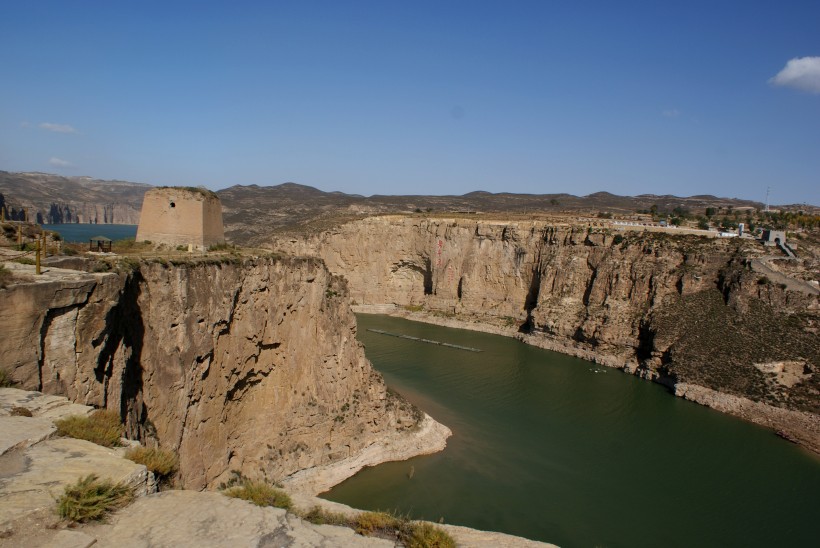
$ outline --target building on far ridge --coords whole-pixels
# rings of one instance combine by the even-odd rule
[[[785,231],[768,230],[764,230],[763,233],[762,238],[764,245],[769,246],[776,246],[785,245],[786,241],[786,235]]]
[[[174,246],[184,245],[194,249],[205,250],[210,246],[225,243],[221,204],[217,194],[204,188],[182,187],[159,187],[147,191],[144,197],[136,238],[137,241],[147,241]]]

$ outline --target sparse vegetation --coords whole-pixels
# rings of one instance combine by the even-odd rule
[[[158,448],[136,447],[126,451],[125,457],[139,464],[145,465],[147,469],[153,473],[160,479],[166,479],[176,472],[178,468],[178,456],[172,452]]]
[[[289,495],[284,491],[264,482],[250,480],[243,477],[239,484],[228,488],[223,491],[226,496],[249,501],[258,506],[271,506],[288,510],[292,507],[292,501]]]
[[[344,514],[328,511],[323,509],[317,505],[312,508],[308,512],[299,514],[299,517],[311,523],[318,525],[324,524],[342,526],[350,526],[351,518]]]
[[[11,281],[13,277],[12,272],[6,268],[3,264],[0,264],[0,289],[7,287]]]
[[[10,416],[16,416],[31,417],[33,416],[32,411],[27,408],[18,406],[12,408],[10,412]]]
[[[418,304],[420,305],[404,305],[403,308],[408,311],[411,312],[419,312],[424,310],[424,305],[422,304]]]
[[[386,512],[365,512],[352,516],[325,510],[318,506],[314,506],[309,512],[298,514],[301,518],[314,524],[326,524],[349,527],[355,530],[358,534],[377,537],[399,542],[409,548],[450,548],[455,547],[455,543],[451,536],[441,528],[426,522],[416,522],[411,520],[406,516],[399,516]]]
[[[104,519],[108,513],[126,506],[133,500],[134,496],[131,488],[121,483],[115,484],[110,480],[101,480],[95,474],[91,474],[66,487],[64,494],[57,499],[58,511],[61,518],[72,522],[81,523]]]
[[[16,384],[11,377],[11,375],[4,369],[0,369],[0,388],[11,387]]]
[[[98,409],[87,416],[77,415],[70,416],[55,422],[58,435],[86,440],[96,444],[108,447],[118,446],[123,432],[123,428],[120,419],[119,414],[112,410]]]
[[[208,247],[208,251],[212,252],[215,251],[223,251],[231,249],[231,247],[229,244],[222,242],[224,243],[214,244]]]

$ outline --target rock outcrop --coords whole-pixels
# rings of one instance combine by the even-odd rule
[[[250,477],[280,480],[304,469],[333,467],[336,462],[351,474],[358,470],[349,463],[363,453],[402,458],[442,449],[449,432],[396,395],[387,391],[381,376],[372,369],[355,337],[355,318],[350,310],[345,281],[330,274],[319,259],[255,258],[249,259],[226,258],[173,265],[161,262],[130,264],[131,272],[87,274],[53,268],[38,280],[1,289],[0,323],[6,336],[0,339],[3,366],[23,388],[63,395],[80,403],[120,410],[130,437],[175,450],[179,453],[181,485],[194,489],[218,484],[235,469]],[[373,451],[374,446],[393,443],[405,436],[415,440],[399,452]],[[373,460],[359,459],[358,465],[377,464]]]
[[[610,230],[587,222],[585,226],[528,221],[513,222],[386,216],[351,222],[316,235],[275,239],[270,247],[296,254],[320,256],[333,273],[348,278],[353,305],[366,308],[394,305],[421,318],[439,322],[455,320],[463,326],[487,325],[542,347],[574,354],[672,385],[685,382],[785,409],[820,414],[820,352],[816,335],[820,320],[820,298],[808,292],[795,292],[756,273],[750,263],[765,252],[755,241],[719,239],[666,233]],[[805,370],[787,387],[753,364],[784,361],[805,363]],[[810,436],[820,451],[819,429]]]

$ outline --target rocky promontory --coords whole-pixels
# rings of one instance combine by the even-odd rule
[[[123,261],[110,272],[87,273],[50,267],[44,275],[3,288],[0,321],[4,335],[0,340],[4,369],[21,388],[65,396],[75,402],[120,411],[130,438],[175,451],[180,458],[179,483],[184,487],[197,489],[217,485],[235,470],[251,478],[279,481],[301,472],[318,491],[330,487],[324,477],[339,481],[366,465],[441,450],[450,432],[397,395],[388,391],[380,375],[371,368],[355,335],[355,319],[350,309],[345,280],[331,274],[318,259],[226,256],[199,260]]]

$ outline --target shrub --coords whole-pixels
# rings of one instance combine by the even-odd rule
[[[55,422],[58,435],[66,436],[89,441],[96,444],[108,447],[118,446],[123,430],[119,414],[111,410],[100,409],[87,416],[77,415],[70,416]]]
[[[409,531],[402,537],[406,548],[455,548],[455,541],[446,531],[429,523],[414,523],[409,527]]]
[[[12,408],[10,412],[10,416],[18,416],[31,417],[33,416],[32,411],[27,408],[18,406]]]
[[[14,259],[14,262],[21,264],[28,265],[35,265],[35,260],[29,257],[22,257]]]
[[[302,513],[299,517],[313,524],[321,525],[325,524],[343,526],[350,526],[351,522],[350,518],[344,514],[324,510],[318,504],[306,513]]]
[[[612,241],[612,245],[616,245],[620,244],[624,241],[624,237],[620,234],[616,234],[613,238]]]
[[[145,465],[147,469],[160,478],[166,478],[175,473],[178,467],[178,456],[172,452],[158,448],[135,447],[126,452],[125,457],[139,464]]]
[[[230,249],[230,245],[226,243],[221,243],[217,244],[214,244],[208,247],[208,251],[221,251]]]
[[[240,485],[228,488],[222,492],[226,495],[233,498],[237,498],[249,501],[258,506],[272,506],[289,510],[292,506],[292,501],[289,495],[284,491],[274,487],[264,482],[254,481],[243,479]]]
[[[66,486],[64,494],[57,499],[58,510],[60,517],[67,520],[80,523],[95,520],[101,520],[110,512],[124,507],[130,503],[134,497],[132,489],[121,483],[115,484],[110,480],[100,480],[95,474],[91,474],[78,480],[75,484]]]
[[[392,515],[385,512],[365,512],[356,516],[353,521],[354,530],[359,534],[367,536],[375,534],[377,535],[394,534],[398,530],[402,528],[402,520]]]

